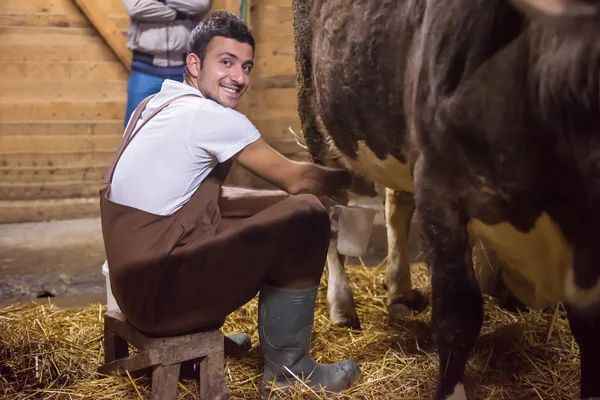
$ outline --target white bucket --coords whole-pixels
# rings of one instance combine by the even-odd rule
[[[367,249],[371,235],[375,216],[377,212],[374,209],[362,207],[351,207],[335,205],[335,212],[338,216],[338,230],[337,249],[339,253],[348,256],[359,257],[363,255]]]
[[[106,281],[107,304],[107,309],[108,311],[115,310],[119,310],[119,308],[114,297],[113,296],[110,283],[108,263],[105,261],[102,267],[102,272],[105,277]]]

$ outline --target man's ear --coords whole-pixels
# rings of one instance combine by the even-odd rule
[[[597,0],[510,0],[514,5],[528,16],[533,17],[543,17],[560,20],[582,18],[584,19],[598,17],[600,14],[600,6]]]
[[[199,57],[195,54],[191,53],[187,55],[186,60],[186,64],[191,77],[196,78],[197,78],[202,67],[202,62]]]

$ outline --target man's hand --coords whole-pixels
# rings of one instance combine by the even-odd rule
[[[342,196],[342,192],[348,191],[352,182],[352,175],[347,169],[324,167],[319,167],[325,170],[326,178],[323,184],[324,186],[324,192],[327,192],[331,197],[338,198]]]

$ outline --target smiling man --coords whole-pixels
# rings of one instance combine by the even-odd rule
[[[150,335],[170,335],[221,327],[227,316],[259,294],[259,335],[264,364],[260,397],[268,399],[271,387],[284,388],[301,378],[310,386],[336,392],[349,388],[361,376],[357,364],[349,360],[331,364],[317,363],[308,356],[313,323],[315,299],[323,270],[330,237],[330,215],[319,199],[347,189],[351,176],[345,171],[287,159],[268,145],[250,121],[234,109],[248,87],[253,64],[255,42],[245,23],[230,13],[219,11],[192,32],[186,63],[184,83],[166,79],[159,94],[140,103],[128,125],[123,142],[106,177],[106,184],[100,192],[103,232],[113,294],[121,310],[134,326]],[[222,187],[233,160],[282,190],[264,191]],[[228,389],[224,389],[218,398],[228,398]],[[238,343],[250,337],[237,335]]]

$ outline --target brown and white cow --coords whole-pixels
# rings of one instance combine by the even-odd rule
[[[295,0],[293,4],[299,91],[299,111],[307,143],[315,160],[331,149],[345,167],[398,192],[413,193],[421,230],[431,253],[429,263],[432,276],[432,324],[440,357],[440,374],[435,398],[466,398],[462,384],[465,366],[483,322],[483,300],[473,271],[470,241],[477,237],[493,250],[502,264],[503,279],[520,300],[536,309],[564,302],[572,331],[581,351],[581,398],[600,398],[600,252],[595,249],[600,240],[600,1],[554,0],[430,0]],[[405,284],[399,292],[411,294],[411,288]]]

